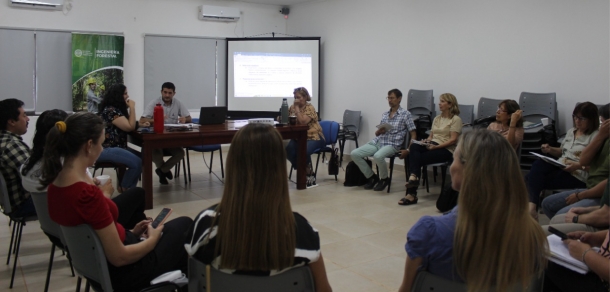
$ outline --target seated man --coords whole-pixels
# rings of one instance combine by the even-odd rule
[[[24,217],[36,215],[36,211],[29,193],[22,186],[19,170],[22,164],[28,159],[30,151],[29,147],[24,143],[21,136],[27,132],[28,123],[29,119],[24,111],[23,107],[24,103],[16,99],[5,99],[0,102],[0,171],[5,179],[9,196],[9,202],[13,212],[11,213],[17,217]]]
[[[387,98],[390,108],[389,112],[383,112],[380,125],[388,124],[392,127],[388,130],[384,127],[380,127],[375,133],[376,137],[371,141],[365,145],[356,149],[351,152],[351,158],[368,180],[365,189],[374,189],[376,191],[382,191],[389,185],[388,173],[385,158],[390,157],[398,152],[405,138],[407,130],[409,131],[412,139],[416,139],[415,127],[410,112],[400,107],[402,96],[401,90],[393,89],[388,92]],[[379,169],[379,177],[374,173],[364,159],[372,155]]]
[[[152,126],[154,123],[153,116],[155,104],[161,104],[164,111],[164,124],[191,123],[191,117],[187,108],[178,100],[174,98],[175,92],[175,85],[169,81],[162,84],[161,97],[155,99],[148,104],[144,110],[143,116],[139,120],[140,125],[149,122]],[[182,160],[185,154],[183,148],[154,149],[152,158],[154,163],[157,168],[155,172],[159,177],[161,184],[168,184],[167,179],[174,179],[170,169]],[[163,160],[164,150],[172,156],[166,161]]]

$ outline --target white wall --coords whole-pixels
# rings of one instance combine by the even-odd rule
[[[363,120],[360,143],[365,143],[370,140],[384,110],[389,110],[385,97],[389,89],[397,87],[406,95],[409,89],[433,89],[437,101],[440,94],[447,92],[455,94],[461,104],[477,104],[480,97],[518,100],[520,92],[556,92],[562,132],[571,126],[571,114],[576,101],[589,101],[599,104],[610,103],[609,46],[609,0],[576,1],[572,0],[522,0],[500,1],[478,0],[329,0],[324,2],[292,6],[288,24],[288,35],[322,36],[322,76],[321,89],[323,118],[341,121],[344,109],[363,110]]]
[[[73,0],[73,9],[66,15],[59,11],[51,11],[13,8],[5,0],[0,2],[0,27],[15,27],[89,31],[123,32],[125,36],[125,54],[124,58],[125,82],[129,89],[130,97],[136,102],[138,115],[142,112],[144,78],[143,53],[144,34],[157,34],[218,37],[245,37],[273,32],[286,34],[286,21],[279,12],[279,6],[254,4],[230,1],[174,0]],[[203,4],[238,7],[242,13],[241,21],[228,23],[203,21],[197,19],[197,8]],[[30,129],[24,138],[29,144],[34,132],[35,119],[31,119]],[[180,97],[178,87],[176,98]]]

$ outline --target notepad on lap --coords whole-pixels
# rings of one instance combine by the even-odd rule
[[[553,262],[566,268],[581,274],[586,274],[590,270],[588,266],[583,262],[572,257],[570,254],[567,246],[557,235],[551,234],[547,238],[549,244],[550,252],[550,256],[549,260]]]
[[[393,126],[387,123],[382,124],[375,126],[380,129],[383,128],[387,131],[391,130],[393,127]]]
[[[552,158],[545,156],[539,154],[534,152],[529,152],[532,154],[538,157],[544,161],[555,166],[562,168],[562,169],[567,167],[566,165]]]

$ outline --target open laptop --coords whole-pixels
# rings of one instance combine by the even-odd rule
[[[201,107],[200,111],[199,122],[200,126],[201,125],[223,124],[225,122],[227,114],[227,106],[220,106],[218,107]]]

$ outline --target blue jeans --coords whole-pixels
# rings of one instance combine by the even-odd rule
[[[586,184],[567,172],[539,159],[533,163],[529,173],[525,176],[525,180],[529,195],[529,201],[539,207],[540,203],[540,192],[546,189],[570,189],[585,188]]]
[[[359,167],[360,171],[364,174],[367,179],[374,175],[373,171],[365,161],[365,158],[372,156],[379,170],[379,178],[384,179],[388,178],[388,168],[385,159],[394,155],[398,151],[392,146],[388,145],[384,146],[380,146],[379,143],[374,143],[372,141],[358,148],[353,150],[350,155],[355,164]]]
[[[543,211],[549,219],[553,218],[555,215],[564,214],[568,212],[570,208],[577,207],[584,207],[599,206],[600,202],[600,198],[588,199],[583,199],[575,203],[570,205],[566,205],[565,199],[570,195],[579,192],[585,191],[588,189],[576,189],[567,191],[554,194],[543,199],[541,206]]]
[[[287,158],[295,169],[297,168],[297,157],[298,145],[297,141],[291,140],[286,147],[286,152]],[[311,162],[311,156],[315,150],[325,147],[326,143],[324,139],[318,140],[307,140],[307,163],[310,164]]]
[[[127,166],[127,170],[120,185],[124,188],[132,188],[136,186],[142,171],[142,162],[141,158],[126,149],[121,148],[117,147],[111,147],[107,148],[104,148],[97,161],[104,162],[110,162],[123,164]]]

